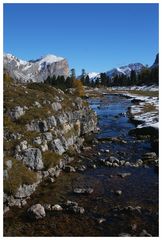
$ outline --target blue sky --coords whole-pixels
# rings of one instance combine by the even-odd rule
[[[152,64],[158,51],[158,4],[4,4],[4,52],[11,53],[16,56],[25,60],[36,59],[42,56],[50,53],[67,58],[70,68],[75,68],[78,75],[83,67],[88,73],[93,71],[100,72],[110,70],[111,68],[137,62],[150,65]]]

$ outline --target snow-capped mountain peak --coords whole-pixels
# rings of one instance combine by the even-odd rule
[[[111,77],[109,78],[116,76],[114,75],[119,75],[124,74],[122,75],[130,76],[132,70],[136,71],[137,73],[141,71],[141,70],[144,66],[143,64],[139,63],[133,63],[135,64],[130,64],[128,65],[115,68],[111,69],[111,70],[106,72],[107,76]]]
[[[62,57],[58,57],[54,55],[50,54],[47,55],[36,60],[25,61],[20,59],[19,59],[11,54],[4,54],[4,69],[15,79],[22,82],[27,82],[31,81],[36,82],[42,82],[47,79],[48,76],[52,77],[53,75],[57,76],[59,75],[63,75],[67,78],[69,71],[67,60]]]
[[[41,58],[40,62],[39,60],[40,63],[45,62],[49,63],[50,64],[51,63],[60,61],[64,59],[63,57],[59,57],[55,55],[49,54]]]
[[[94,79],[98,77],[99,77],[100,73],[95,72],[91,72],[87,74],[89,77],[89,79],[93,80]]]

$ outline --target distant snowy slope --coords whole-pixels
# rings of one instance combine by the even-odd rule
[[[92,72],[91,72],[86,75],[88,75],[90,80],[97,80],[95,79],[100,78],[100,73]]]
[[[131,64],[124,66],[118,67],[110,70],[106,72],[107,76],[111,77],[109,78],[116,76],[114,75],[119,75],[123,74],[127,76],[130,76],[132,70],[136,71],[137,73],[141,71],[141,70],[144,66],[143,64],[139,63],[133,63],[135,64]]]

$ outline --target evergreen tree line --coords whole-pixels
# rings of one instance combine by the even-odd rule
[[[146,67],[142,69],[140,73],[136,73],[133,69],[131,72],[130,76],[127,76],[123,74],[119,75],[115,75],[115,76],[111,78],[104,73],[102,73],[100,74],[100,78],[95,79],[95,82],[94,80],[90,80],[88,75],[85,74],[85,71],[82,70],[82,73],[81,80],[83,84],[83,85],[87,86],[96,87],[104,86],[108,87],[117,86],[127,86],[138,85],[147,84],[145,85],[154,84],[159,84],[159,67],[149,68]]]
[[[45,81],[46,84],[49,84],[55,87],[60,89],[65,90],[68,88],[76,88],[76,86],[81,89],[83,84],[85,86],[95,87],[106,86],[104,87],[121,86],[127,86],[138,85],[147,84],[145,85],[154,84],[159,84],[159,67],[149,68],[146,67],[142,69],[140,73],[136,73],[133,69],[131,72],[130,76],[127,76],[123,74],[119,75],[115,75],[115,76],[111,78],[104,73],[100,73],[100,78],[96,78],[95,80],[90,80],[89,76],[86,73],[84,69],[82,69],[82,73],[80,77],[80,80],[76,80],[75,68],[71,69],[71,73],[69,77],[65,78],[64,76],[58,76],[48,77]]]
[[[74,92],[77,96],[81,96],[80,97],[84,95],[84,90],[83,85],[81,81],[82,80],[77,80],[76,77],[75,73],[75,69],[71,69],[71,75],[66,78],[63,76],[57,76],[56,78],[55,74],[53,77],[49,77],[43,82],[46,84],[50,84],[50,85],[63,90],[64,91],[69,88],[74,88],[75,91]]]

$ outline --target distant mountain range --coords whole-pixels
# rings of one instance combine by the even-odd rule
[[[69,74],[69,68],[67,60],[65,58],[56,56],[50,54],[35,60],[25,61],[20,59],[16,57],[11,54],[4,54],[4,70],[8,72],[12,78],[21,82],[24,83],[32,81],[33,82],[42,82],[47,79],[47,77],[57,76],[62,75],[66,78]],[[133,63],[125,66],[117,67],[105,72],[107,76],[111,78],[117,75],[119,76],[123,74],[123,75],[130,76],[132,70],[133,70],[137,73],[138,73],[143,69],[144,65],[140,63]],[[94,81],[98,78],[100,78],[100,73],[96,72],[91,72],[86,74],[89,76],[89,79]],[[158,67],[159,63],[159,54],[157,54],[155,60],[153,64],[150,68]],[[78,76],[78,79],[82,77]]]
[[[56,55],[47,55],[36,60],[25,61],[20,59],[16,57],[11,54],[4,54],[3,62],[4,64],[4,70],[8,72],[12,78],[21,82],[24,83],[32,81],[33,82],[42,82],[47,79],[48,76],[52,77],[54,74],[55,76],[62,75],[66,77],[67,77],[69,73],[69,68],[67,60],[65,58],[54,56]]]
[[[123,75],[130,76],[132,70],[133,70],[137,73],[141,73],[140,72],[145,66],[143,64],[139,63],[131,63],[133,64],[128,64],[128,65],[115,68],[112,69],[106,72],[105,72],[107,76],[109,76],[111,78],[117,75],[119,76],[123,74]],[[98,78],[100,78],[100,73],[93,72],[91,74],[91,72],[86,74],[89,76],[90,80],[96,81],[95,80]],[[155,61],[151,67],[150,68],[158,67],[159,63],[159,54],[157,54],[156,57]]]
[[[138,72],[142,71],[141,70],[144,66],[143,64],[139,63],[132,63],[134,64],[130,64],[125,66],[118,67],[106,72],[106,75],[110,77],[110,78],[115,76],[116,75],[123,75],[121,74],[128,76],[130,76],[132,70],[133,70],[138,73]]]

